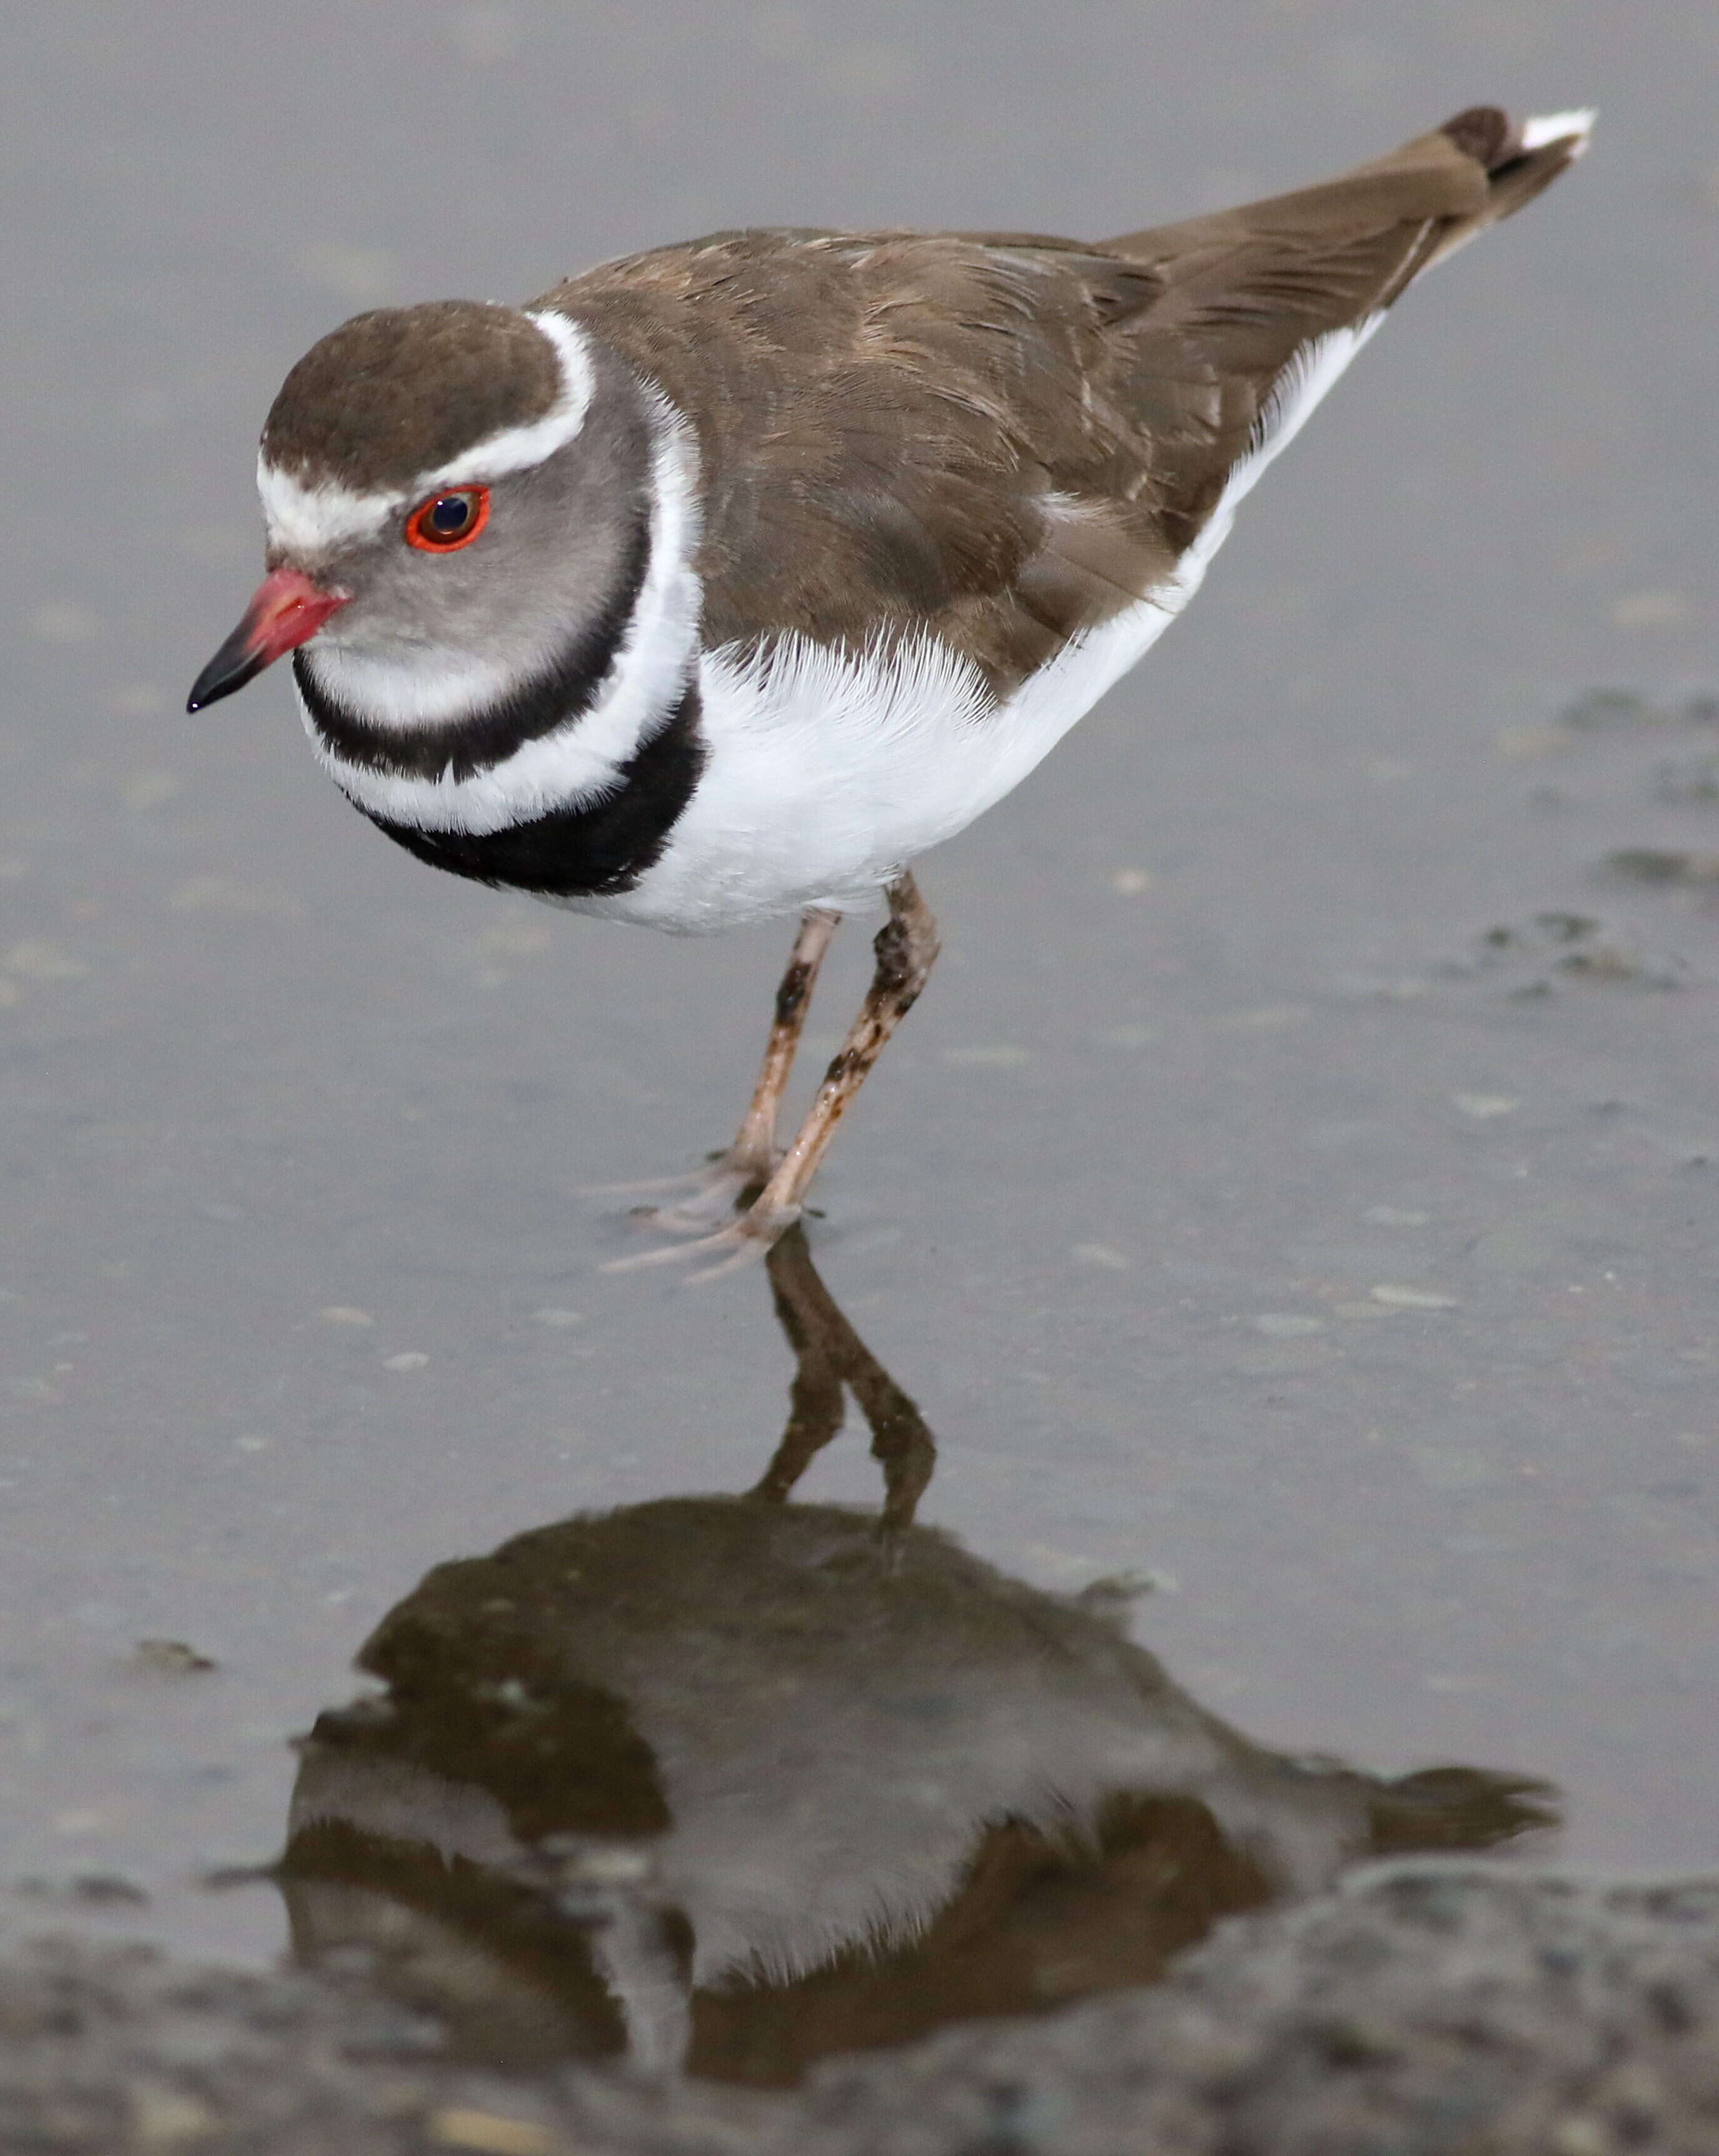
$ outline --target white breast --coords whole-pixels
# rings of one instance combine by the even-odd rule
[[[894,652],[843,653],[790,634],[747,659],[729,648],[704,655],[700,675],[709,765],[661,860],[625,895],[573,902],[578,909],[683,932],[714,929],[818,904],[864,904],[911,859],[962,829],[1015,787],[1165,629],[1186,593],[1140,604],[1073,642],[998,706],[973,665],[931,636]]]

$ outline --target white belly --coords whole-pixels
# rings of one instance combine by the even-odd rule
[[[661,859],[624,895],[571,901],[576,910],[688,933],[798,911],[810,904],[862,905],[916,855],[958,832],[1014,788],[1154,641],[1191,592],[1185,586],[1131,608],[1075,640],[999,706],[972,664],[930,638],[905,655],[844,654],[793,635],[781,639],[763,659],[741,662],[726,649],[703,657],[700,681],[709,764]]]

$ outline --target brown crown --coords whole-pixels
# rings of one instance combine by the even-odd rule
[[[451,300],[360,314],[321,340],[290,370],[269,412],[261,441],[269,464],[300,477],[333,480],[360,491],[402,485],[500,430],[543,417],[560,394],[560,377],[553,346],[523,313],[500,305]]]

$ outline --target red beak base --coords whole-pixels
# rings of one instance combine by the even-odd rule
[[[193,713],[243,687],[261,670],[313,635],[334,613],[347,603],[347,594],[323,591],[300,570],[285,567],[272,571],[256,591],[239,625],[195,680],[186,708]]]

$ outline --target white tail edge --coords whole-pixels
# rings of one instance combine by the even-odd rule
[[[1579,156],[1587,149],[1597,115],[1596,108],[1581,108],[1551,115],[1532,116],[1523,121],[1519,139],[1523,151],[1533,151],[1562,140],[1574,140],[1577,147],[1574,154]]]

